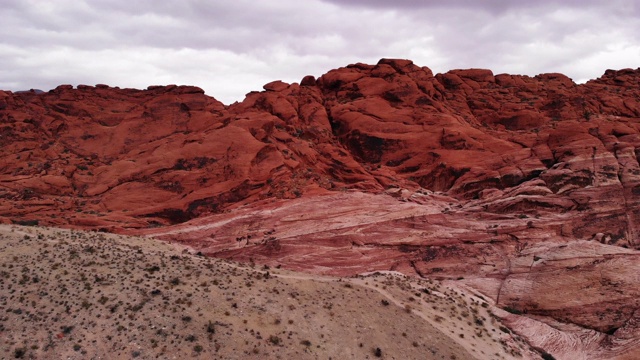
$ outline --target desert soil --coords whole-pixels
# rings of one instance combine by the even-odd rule
[[[175,359],[179,358],[252,359],[489,359],[540,358],[528,344],[501,324],[492,304],[479,296],[434,280],[413,279],[397,273],[376,273],[347,278],[325,277],[204,257],[188,249],[153,239],[49,228],[0,225],[0,358],[51,359]]]

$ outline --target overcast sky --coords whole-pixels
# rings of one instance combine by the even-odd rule
[[[428,66],[436,73],[461,68],[489,68],[495,72],[532,75],[547,72],[562,72],[578,82],[598,77],[607,69],[640,68],[640,7],[635,0],[510,0],[350,0],[209,0],[93,0],[0,0],[0,89],[10,90],[41,89],[46,91],[60,84],[107,84],[112,86],[142,88],[157,84],[183,84],[200,86],[208,94],[227,104],[242,100],[247,92],[261,89],[265,83],[275,80],[298,82],[307,74],[318,76],[332,69],[357,62],[374,63],[383,57],[412,59],[418,66]]]

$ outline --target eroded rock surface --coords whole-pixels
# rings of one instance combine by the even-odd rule
[[[438,75],[407,60],[382,59],[377,65],[357,64],[333,70],[317,79],[308,75],[298,84],[268,83],[262,92],[249,93],[243,102],[225,106],[193,86],[157,86],[142,90],[63,85],[45,94],[0,92],[0,217],[4,222],[33,223],[150,234],[188,244],[207,254],[327,274],[348,275],[377,270],[393,270],[418,276],[454,279],[492,299],[499,306],[525,315],[513,315],[513,328],[561,358],[571,350],[588,358],[636,358],[639,345],[638,309],[640,228],[640,69],[607,70],[603,76],[579,86],[562,74],[542,74],[534,77],[500,74],[481,69],[455,70]],[[556,330],[544,333],[563,336],[540,336],[545,325]]]

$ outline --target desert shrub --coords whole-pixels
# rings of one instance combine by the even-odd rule
[[[13,220],[12,222],[15,224],[25,226],[36,226],[39,224],[39,220]]]
[[[160,267],[156,265],[155,265],[145,268],[145,271],[152,273],[153,273],[160,270]]]
[[[27,349],[24,347],[20,347],[22,348],[16,348],[14,351],[14,358],[23,358],[26,353]]]
[[[71,333],[72,329],[73,331],[74,326],[62,326],[61,329],[63,334],[67,334]]]
[[[522,311],[518,310],[518,309],[507,306],[503,308],[506,311],[513,314],[520,315],[522,314]]]
[[[206,331],[211,334],[215,333],[215,324],[210,321],[209,320],[206,326]]]
[[[507,327],[501,326],[499,328],[502,332],[507,333],[511,333],[511,332]]]
[[[278,336],[272,335],[269,337],[269,341],[274,345],[278,345],[281,343],[281,339]]]
[[[542,358],[542,359],[547,360],[555,360],[555,358],[550,354],[544,351],[543,350],[541,354]]]

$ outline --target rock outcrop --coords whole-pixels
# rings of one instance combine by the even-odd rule
[[[377,65],[355,64],[329,72],[317,79],[308,75],[298,85],[275,81],[264,86],[264,92],[251,92],[243,102],[227,106],[189,86],[154,86],[144,90],[64,85],[44,94],[0,92],[0,218],[5,222],[64,226],[148,234],[188,244],[206,254],[335,275],[348,275],[377,270],[393,270],[418,276],[453,279],[493,300],[496,305],[522,315],[510,314],[514,330],[561,358],[571,349],[585,358],[635,358],[640,342],[639,312],[640,186],[640,69],[607,70],[601,78],[578,85],[562,74],[542,74],[534,77],[500,74],[480,69],[454,70],[438,75],[407,60],[382,59]],[[563,336],[539,336],[550,326]]]

